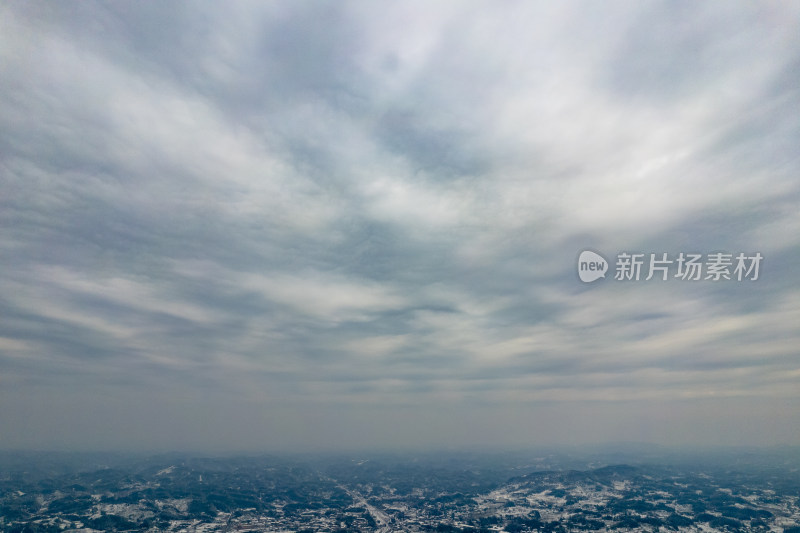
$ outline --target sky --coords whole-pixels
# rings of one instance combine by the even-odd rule
[[[643,441],[671,446],[800,445],[800,12],[793,2],[27,2],[12,0],[0,5],[0,449],[266,451],[377,449],[523,448]],[[604,279],[580,280],[578,257],[588,249],[608,262]],[[622,253],[644,255],[640,279],[616,279]],[[705,279],[713,253],[731,254],[730,279]],[[701,255],[701,279],[678,276],[680,253]],[[737,255],[761,256],[758,270],[739,280],[734,270]],[[648,281],[651,254],[674,262]]]

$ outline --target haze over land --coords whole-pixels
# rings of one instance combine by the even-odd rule
[[[684,446],[800,444],[800,286],[797,279],[800,256],[800,113],[800,5],[789,3],[366,3],[123,3],[10,1],[0,11],[0,448],[240,451],[375,448],[519,447],[630,441]],[[759,279],[615,281],[615,258],[621,252],[762,254]],[[578,254],[589,248],[612,262],[605,280],[582,284],[575,271]]]

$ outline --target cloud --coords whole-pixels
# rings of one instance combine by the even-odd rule
[[[462,437],[482,445],[481,430],[509,435],[497,445],[535,444],[541,423],[555,428],[551,441],[579,442],[633,436],[652,415],[666,425],[647,434],[671,442],[796,442],[800,425],[797,415],[774,416],[775,406],[797,403],[797,294],[793,267],[799,256],[797,230],[798,9],[787,5],[735,6],[724,4],[557,5],[505,4],[275,4],[121,5],[89,1],[74,6],[11,2],[0,8],[0,335],[0,423],[21,428],[0,446],[164,448],[202,442],[215,449],[293,448],[324,440],[330,447],[450,444]],[[584,286],[574,272],[576,257],[588,247],[612,259],[617,252],[665,253],[730,251],[765,255],[758,282],[616,282],[612,277]],[[758,440],[727,423],[737,409],[749,416],[747,427],[784,428]],[[240,443],[225,443],[225,430],[245,435]],[[716,435],[704,429],[716,419],[724,428]]]

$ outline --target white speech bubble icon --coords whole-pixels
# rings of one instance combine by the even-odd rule
[[[586,250],[580,253],[578,260],[578,275],[582,282],[589,283],[601,278],[605,278],[605,274],[608,269],[608,262],[600,255],[590,250]]]

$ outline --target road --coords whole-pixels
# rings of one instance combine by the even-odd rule
[[[390,521],[390,517],[384,512],[371,504],[358,492],[348,488],[332,478],[327,478],[334,483],[351,497],[357,505],[364,507],[369,513],[375,521],[379,528],[380,529],[375,530],[379,533],[391,533]]]

